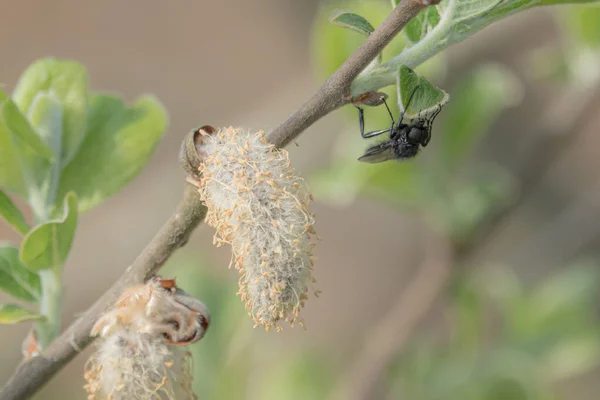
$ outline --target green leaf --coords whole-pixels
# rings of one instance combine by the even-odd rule
[[[0,118],[0,187],[3,187],[10,191],[18,194],[22,196],[26,196],[26,190],[21,171],[19,167],[18,154],[17,149],[14,143],[9,130],[3,122],[3,118]],[[0,89],[0,104],[2,104],[8,97],[8,95]]]
[[[39,92],[36,95],[29,109],[29,121],[35,129],[38,134],[57,156],[55,160],[49,164],[41,162],[35,158],[28,161],[31,169],[36,174],[29,186],[29,200],[34,210],[45,210],[55,202],[55,198],[60,176],[61,135],[63,124],[63,111],[59,100],[54,93],[44,92]]]
[[[29,114],[38,93],[45,92],[54,94],[62,109],[62,119],[63,123],[61,128],[59,143],[61,143],[60,160],[61,167],[66,165],[74,157],[85,137],[88,107],[88,77],[85,68],[78,62],[49,58],[36,61],[22,74],[13,95],[14,101],[25,116]]]
[[[374,30],[373,26],[363,17],[357,14],[353,13],[340,11],[335,14],[330,18],[330,22],[334,24],[338,25],[362,34],[368,37]]]
[[[53,268],[60,268],[64,263],[70,250],[76,228],[78,216],[77,209],[77,197],[72,192],[66,195],[64,202],[64,212],[62,218],[45,223],[36,227],[26,235],[22,243],[19,255],[22,262],[32,271],[36,271]]]
[[[41,289],[40,280],[38,275],[30,271],[20,262],[18,249],[8,245],[0,246],[0,290],[5,292],[16,298],[30,302],[38,302],[41,297]]]
[[[0,214],[18,233],[24,234],[29,231],[29,227],[20,211],[14,204],[8,196],[0,189]]]
[[[43,141],[38,135],[23,114],[19,110],[13,101],[7,98],[0,106],[0,112],[3,122],[13,136],[14,139],[18,147],[22,146],[26,146],[38,156],[50,160],[54,158],[54,155],[52,151]]]
[[[149,159],[166,129],[167,121],[166,112],[157,100],[148,96],[140,98],[132,107],[128,107],[118,98],[106,95],[97,95],[92,98],[87,136],[75,158],[62,172],[58,194],[60,199],[70,191],[75,191],[78,196],[80,213],[89,210],[120,190],[136,176]]]
[[[14,304],[5,304],[0,304],[0,324],[13,324],[29,320],[38,320],[44,318],[42,315],[38,314]]]
[[[436,7],[434,6],[429,6],[409,22],[404,28],[404,32],[409,40],[413,43],[417,43],[424,37],[439,23],[440,17]]]
[[[401,110],[405,110],[406,117],[413,118],[421,113],[426,115],[436,111],[440,107],[448,103],[449,97],[447,93],[431,84],[424,78],[418,75],[411,69],[405,66],[401,66],[398,75],[398,101]],[[410,104],[407,109],[407,104],[410,99]]]
[[[503,109],[509,106],[517,104],[522,99],[522,86],[515,76],[503,67],[490,64],[478,68],[474,71],[453,90],[453,102],[448,106],[444,128],[444,133],[440,138],[442,146],[441,155],[444,166],[451,169],[457,165],[471,149],[476,141],[489,127],[495,120]]]
[[[344,27],[348,29],[359,33],[368,37],[374,30],[373,26],[365,18],[360,15],[353,13],[348,12],[338,11],[330,18],[330,22],[336,25]],[[377,57],[373,61],[367,68],[368,69],[372,67],[381,63],[382,59],[382,53],[379,53]]]
[[[353,13],[361,16],[371,24],[376,26],[389,16],[390,10],[388,5],[379,1],[373,2],[366,2],[362,0],[340,0],[322,3],[313,31],[311,43],[314,56],[316,71],[321,78],[328,78],[365,40],[364,34],[349,31],[331,23],[329,16],[336,14],[339,9],[352,10]],[[383,58],[398,54],[407,42],[405,37],[397,35],[383,51]]]

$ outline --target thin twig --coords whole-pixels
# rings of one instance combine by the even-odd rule
[[[46,383],[84,348],[93,340],[89,335],[92,325],[101,314],[114,303],[121,292],[130,285],[143,282],[159,270],[176,249],[184,245],[192,232],[203,220],[206,210],[193,186],[187,183],[184,196],[177,209],[142,253],[111,288],[40,355],[22,363],[0,393],[0,400],[22,400],[32,395]],[[350,101],[349,89],[353,80],[383,49],[408,22],[433,1],[426,4],[418,0],[403,0],[390,15],[365,41],[357,50],[322,86],[313,97],[283,123],[267,135],[269,141],[279,147],[289,144],[293,139],[319,119]]]
[[[340,381],[333,396],[334,400],[361,400],[374,398],[372,394],[376,388],[376,384],[395,357],[399,348],[408,340],[419,323],[428,313],[445,286],[449,276],[452,264],[451,244],[448,240],[431,233],[425,251],[425,260],[418,268],[415,275],[402,292],[396,302],[374,329],[368,333],[362,351],[348,372]]]
[[[294,113],[284,122],[267,135],[269,141],[281,147],[285,146],[299,134],[325,115],[350,102],[350,87],[352,82],[382,50],[403,28],[409,21],[430,4],[436,4],[440,1],[402,0],[390,15],[361,45],[346,61],[299,110]]]

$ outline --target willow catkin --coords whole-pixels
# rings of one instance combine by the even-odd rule
[[[210,315],[206,307],[202,302],[176,287],[175,280],[153,276],[146,284],[134,285],[126,289],[114,305],[98,318],[90,332],[91,336],[99,336],[97,348],[86,364],[84,375],[89,400],[191,400],[197,398],[192,390],[193,373],[191,354],[181,349],[203,338],[210,324]]]
[[[101,338],[97,350],[87,362],[85,368],[84,377],[86,381],[85,389],[88,393],[88,400],[191,400],[196,398],[192,390],[192,363],[191,354],[176,347],[167,345],[162,336],[136,332],[128,328],[122,328],[105,338]]]
[[[253,133],[236,128],[225,128],[204,137],[202,143],[207,155],[200,167],[202,178],[199,183],[199,191],[208,209],[206,222],[216,229],[214,241],[217,246],[230,243],[232,250],[232,264],[241,273],[239,293],[254,321],[268,330],[274,326],[279,331],[278,321],[288,321],[292,326],[297,322],[302,324],[300,313],[308,294],[309,286],[313,281],[311,272],[314,261],[311,238],[315,232],[313,226],[314,218],[308,211],[309,201],[311,197],[303,180],[295,174],[289,160],[287,151],[278,149],[266,141],[264,132]]]

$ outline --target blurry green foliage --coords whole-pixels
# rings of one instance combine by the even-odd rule
[[[13,93],[13,98],[21,113],[26,116],[30,116],[35,108],[40,96],[52,96],[56,98],[56,103],[62,106],[61,115],[62,123],[58,130],[51,132],[55,140],[59,145],[59,149],[55,149],[54,154],[59,158],[62,168],[66,165],[76,153],[86,133],[86,124],[88,93],[88,79],[87,72],[83,66],[73,61],[50,59],[42,59],[34,62],[22,75]]]
[[[64,208],[63,215],[59,219],[46,222],[37,226],[24,236],[21,246],[19,256],[24,265],[32,271],[36,271],[53,268],[59,272],[69,253],[74,236],[77,223],[78,214],[77,209],[77,198],[73,193],[69,193],[64,200]]]
[[[590,370],[600,363],[600,327],[593,315],[594,306],[598,296],[597,286],[599,273],[596,265],[569,267],[536,286],[526,289],[507,268],[491,268],[457,278],[448,305],[452,333],[449,341],[443,344],[420,340],[409,353],[399,357],[390,375],[393,398],[411,398],[424,400],[445,399],[470,399],[477,400],[500,399],[557,399],[552,387],[553,383]]]
[[[38,302],[41,297],[41,286],[39,276],[35,273],[30,271],[19,259],[18,249],[7,244],[2,244],[0,247],[0,289],[15,298],[21,300],[29,302]]]
[[[88,132],[73,160],[63,169],[58,190],[58,199],[70,191],[75,191],[79,199],[79,208],[81,212],[88,211],[112,195],[117,193],[138,174],[149,159],[166,129],[167,119],[165,111],[157,100],[149,96],[140,97],[132,106],[125,105],[122,100],[114,96],[101,94],[91,96],[88,113]]]
[[[357,124],[349,118],[351,128],[341,134],[330,166],[314,173],[310,178],[311,188],[320,199],[342,204],[351,203],[360,193],[372,196],[393,205],[406,206],[427,213],[450,233],[463,237],[469,233],[493,206],[500,204],[513,195],[512,181],[504,172],[493,166],[482,166],[478,173],[480,177],[469,182],[457,182],[454,173],[469,154],[481,136],[505,108],[520,102],[520,85],[514,75],[501,66],[485,64],[478,67],[457,84],[452,93],[451,101],[443,108],[440,118],[433,126],[432,139],[426,150],[427,155],[403,162],[391,162],[369,165],[355,161],[369,143],[377,143],[377,139],[364,140],[359,136]],[[366,117],[374,125],[373,120],[378,121],[377,128],[389,126],[389,117],[386,112],[381,116],[373,115],[370,108],[365,111]],[[407,78],[406,87],[414,87]]]
[[[20,211],[15,205],[12,201],[4,192],[0,190],[0,215],[13,228],[19,233],[24,234],[30,229],[24,217]]]
[[[572,7],[559,14],[559,16],[563,21],[565,28],[569,30],[572,37],[576,43],[594,48],[600,47],[600,26],[597,21],[600,21],[600,6],[591,6],[584,7]]]
[[[557,400],[553,385],[557,382],[591,370],[600,363],[600,325],[594,315],[599,275],[597,266],[574,265],[534,287],[524,286],[508,268],[494,268],[455,275],[453,289],[447,304],[450,333],[448,341],[436,336],[421,340],[406,354],[402,354],[389,372],[389,399],[450,400]],[[433,128],[431,144],[417,159],[398,163],[360,164],[356,160],[369,144],[377,143],[377,139],[366,141],[359,137],[355,109],[346,107],[348,129],[341,133],[335,145],[330,165],[310,176],[310,184],[317,198],[340,205],[349,204],[359,195],[366,195],[404,210],[416,211],[445,232],[458,243],[470,240],[489,215],[512,200],[518,189],[513,178],[502,168],[480,160],[474,168],[466,162],[480,140],[507,108],[518,105],[522,97],[521,81],[510,71],[501,65],[483,64],[465,72],[449,90],[451,97]],[[377,89],[393,84],[392,76],[397,66],[416,67],[427,60],[427,68],[417,70],[439,86],[445,66],[443,58],[431,56],[450,44],[461,40],[503,16],[538,5],[564,3],[568,1],[459,1],[447,0],[435,8],[430,7],[410,22],[404,31],[405,37],[392,52],[384,52],[383,63],[373,63],[357,79],[353,88]],[[532,52],[531,65],[542,77],[549,77],[563,84],[574,78],[585,82],[584,72],[597,71],[600,17],[597,6],[564,8],[558,13],[568,49],[548,47]],[[317,70],[329,73],[349,55],[338,50],[356,48],[362,38],[332,25],[326,27],[324,14],[331,11],[325,8],[319,18],[313,47]],[[336,7],[364,16],[374,27],[382,20],[373,14],[384,2],[337,1]],[[366,108],[367,131],[389,127],[389,117],[384,107]],[[401,75],[397,86],[404,100],[414,84]],[[415,113],[428,106],[415,103]],[[399,114],[398,107],[393,107],[394,116]]]
[[[44,319],[42,316],[17,305],[8,303],[0,303],[0,324],[13,324],[25,321],[36,320]]]
[[[445,126],[438,128],[439,122],[434,126],[432,142],[427,149],[428,160],[417,159],[408,162],[365,165],[356,162],[368,143],[375,144],[378,139],[364,140],[358,134],[358,123],[352,132],[343,132],[337,143],[331,166],[315,173],[311,178],[311,186],[318,197],[346,205],[362,192],[392,204],[423,211],[451,234],[463,237],[485,216],[491,207],[511,197],[513,189],[506,175],[487,166],[482,169],[488,172],[484,179],[465,183],[456,182],[453,174],[473,148],[481,135],[494,121],[505,108],[520,102],[520,83],[514,75],[505,68],[492,64],[478,66],[461,80],[452,91],[452,99],[444,108],[440,118]],[[416,117],[420,112],[426,115],[448,102],[448,95],[404,65],[397,73],[397,93],[388,92],[392,106],[398,97],[402,99],[400,106],[391,108],[396,119],[418,83],[419,85],[406,116]],[[341,29],[319,17],[316,24],[316,39],[313,44],[317,68],[328,74],[341,64],[361,42],[361,36]],[[337,8],[351,10],[376,26],[384,17],[380,7],[386,7],[384,2],[366,2],[346,1],[322,9],[323,14]],[[411,22],[405,33],[413,44],[426,37],[439,22],[438,8],[429,7]],[[389,126],[389,116],[384,107],[370,107],[365,110],[366,130],[380,129]],[[391,52],[400,53],[408,43],[405,38],[398,37],[385,49],[383,60],[387,60]],[[445,62],[438,57],[429,61],[427,68],[421,70],[430,75],[443,70]],[[356,120],[356,111],[347,106],[349,124]],[[464,5],[458,7],[464,15],[477,11]],[[353,15],[352,21],[360,20],[352,14],[337,12],[334,16]]]
[[[36,325],[42,345],[47,344],[57,332],[60,319],[60,273],[69,253],[76,229],[78,214],[89,210],[120,190],[135,177],[148,160],[166,128],[167,120],[166,113],[158,101],[149,96],[142,97],[132,106],[127,106],[117,97],[89,91],[86,67],[74,61],[49,58],[35,61],[22,74],[11,96],[0,89],[0,215],[23,237],[17,259],[14,246],[0,248],[0,289],[21,300],[40,303],[43,310],[48,310],[47,320]],[[7,305],[1,310],[0,323],[11,323],[40,318],[37,314],[15,305]],[[10,197],[10,193],[25,200],[33,211],[34,221],[28,222]]]

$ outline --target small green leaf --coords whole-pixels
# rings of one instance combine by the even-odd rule
[[[398,101],[401,110],[405,110],[405,113],[408,118],[412,118],[421,113],[426,115],[435,111],[440,107],[444,105],[448,102],[449,98],[448,94],[430,83],[424,78],[418,75],[411,69],[403,65],[399,70],[397,88],[398,86]],[[410,104],[407,109],[407,104],[410,99]]]
[[[40,280],[38,275],[30,271],[20,262],[18,249],[7,245],[2,245],[0,248],[0,290],[5,292],[16,298],[30,302],[38,302],[41,296],[41,289]]]
[[[13,324],[29,320],[38,320],[45,318],[41,315],[14,304],[9,304],[5,303],[0,305],[0,324]]]
[[[73,161],[62,171],[58,194],[58,200],[71,191],[75,191],[79,199],[79,211],[86,212],[110,196],[120,191],[127,183],[133,179],[147,162],[166,129],[167,119],[165,111],[159,102],[151,97],[141,97],[132,107],[128,107],[118,98],[106,95],[97,95],[92,98],[86,138]]]
[[[322,2],[313,31],[312,40],[312,51],[315,60],[314,64],[319,76],[325,78],[331,75],[365,40],[364,34],[349,31],[331,23],[329,16],[336,14],[341,9],[351,10],[355,14],[359,15],[376,26],[389,16],[390,10],[388,5],[379,1],[369,2],[362,0],[340,0],[332,2]],[[397,35],[383,51],[383,56],[396,55],[405,45],[407,41],[403,35]],[[357,96],[364,92],[353,93]],[[374,63],[378,62],[376,57]]]
[[[61,134],[63,127],[63,111],[59,100],[54,92],[47,92],[38,92],[34,98],[29,109],[28,119],[32,126],[45,144],[52,150],[53,154],[57,155],[61,154]]]
[[[52,268],[60,268],[64,263],[70,250],[76,228],[78,216],[77,209],[77,197],[72,192],[66,195],[64,202],[64,212],[62,218],[45,223],[36,227],[26,235],[22,243],[19,255],[21,260],[30,270],[35,271]]]
[[[441,135],[442,147],[442,159],[445,166],[449,168],[455,167],[472,147],[476,140],[490,125],[504,108],[518,103],[522,96],[521,84],[515,76],[503,67],[490,64],[478,68],[469,74],[468,78],[459,84],[453,92],[453,101],[448,107],[447,118],[445,122],[445,133]]]
[[[38,93],[42,92],[53,93],[57,98],[63,112],[61,129],[59,142],[62,148],[60,152],[60,163],[63,167],[74,157],[86,134],[86,127],[88,107],[88,77],[85,68],[77,62],[50,58],[39,60],[30,65],[26,71],[22,74],[13,95],[14,101],[25,116],[29,114]]]
[[[16,193],[22,196],[26,196],[26,191],[25,186],[20,168],[18,168],[19,163],[18,158],[18,152],[12,138],[9,130],[3,122],[2,118],[0,118],[0,186],[3,187],[9,191]],[[10,97],[0,89],[0,104]]]
[[[28,183],[29,195],[29,199],[30,203],[34,209],[45,209],[54,203],[57,189],[61,172],[60,163],[63,117],[63,111],[58,99],[54,93],[46,92],[39,92],[36,95],[29,109],[29,120],[39,136],[51,149],[56,156],[55,160],[50,163],[45,163],[35,158],[28,160],[30,170],[35,174]]]
[[[14,204],[8,196],[0,189],[0,214],[18,233],[24,234],[28,232],[30,228],[26,222],[25,219],[20,211]]]
[[[2,104],[0,114],[5,125],[9,130],[18,146],[26,146],[39,156],[49,160],[53,159],[54,155],[50,148],[45,144],[35,131],[23,114],[19,110],[13,101],[7,98]]]
[[[363,16],[353,13],[348,12],[338,11],[330,18],[330,22],[336,25],[341,26],[364,35],[369,36],[374,30],[373,26]],[[377,57],[373,61],[367,68],[368,69],[372,67],[381,63],[382,59],[382,53],[379,53]]]
[[[357,14],[353,13],[340,11],[335,14],[330,18],[330,22],[334,24],[338,25],[362,34],[368,37],[374,30],[373,26],[363,17]]]

